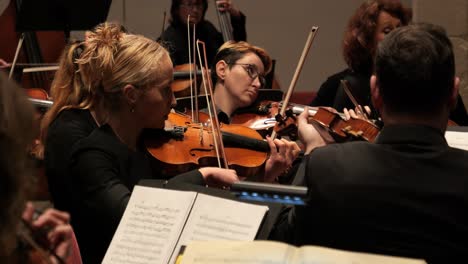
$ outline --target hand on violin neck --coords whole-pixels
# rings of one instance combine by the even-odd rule
[[[304,145],[305,150],[305,154],[309,154],[311,151],[317,147],[323,146],[334,141],[333,139],[326,129],[320,126],[316,122],[308,123],[308,107],[306,107],[304,112],[300,114],[297,118],[298,134],[300,140]]]
[[[371,115],[371,110],[369,106],[366,106],[362,107],[361,105],[357,105],[354,110],[345,108],[343,110],[345,116],[345,120],[350,120],[351,118],[356,119],[369,120],[368,117],[369,116]]]
[[[264,182],[275,182],[277,178],[286,173],[291,167],[294,161],[298,156],[301,150],[295,142],[284,139],[276,139],[272,140],[270,137],[266,137],[267,141],[270,147],[270,155],[266,162],[265,167],[265,171]]]
[[[238,182],[240,179],[237,175],[236,171],[231,169],[227,169],[214,167],[203,167],[205,168],[200,168],[199,170],[206,184],[211,187],[223,188],[230,187],[234,182]]]

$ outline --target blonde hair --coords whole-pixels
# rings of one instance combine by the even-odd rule
[[[169,60],[169,54],[161,45],[154,41],[140,35],[127,34],[120,24],[106,22],[99,25],[92,31],[86,32],[86,41],[70,45],[62,54],[57,72],[51,88],[51,95],[54,101],[52,108],[46,113],[41,124],[41,141],[45,142],[48,127],[61,111],[72,108],[87,109],[92,109],[101,104],[109,111],[119,110],[120,106],[121,89],[127,84],[131,84],[139,89],[143,89],[151,85],[162,81],[160,76],[153,72],[159,68],[165,55]],[[44,156],[42,151],[39,156]]]
[[[155,41],[140,35],[134,35],[126,34],[121,39],[117,50],[111,60],[103,67],[102,76],[102,80],[99,87],[102,94],[106,94],[102,98],[105,108],[111,111],[116,111],[120,110],[121,103],[122,89],[125,85],[130,84],[136,88],[142,90],[162,82],[167,78],[166,75],[160,74],[164,63],[171,60],[167,50]]]

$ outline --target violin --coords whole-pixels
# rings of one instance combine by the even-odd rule
[[[149,154],[156,159],[158,164],[163,168],[163,173],[169,176],[173,176],[197,168],[207,166],[216,166],[217,156],[215,149],[215,143],[213,139],[211,127],[206,126],[201,123],[193,123],[191,118],[185,115],[178,113],[169,113],[168,122],[175,126],[169,129],[155,131],[149,136],[145,138],[144,143]],[[262,172],[270,148],[267,142],[263,141],[261,135],[256,131],[240,125],[230,125],[222,124],[220,128],[225,149],[226,157],[229,168],[234,169],[240,175],[247,177],[258,175]],[[200,119],[207,119],[206,116]]]
[[[49,193],[47,179],[45,171],[45,167],[43,163],[42,155],[40,153],[42,146],[38,136],[32,143],[29,149],[29,153],[34,162],[34,169],[36,170],[37,180],[37,187],[33,195],[33,199],[42,200],[47,200],[51,198]],[[35,106],[34,118],[35,124],[39,129],[40,123],[46,111],[51,107],[53,103],[50,98],[48,94],[44,89],[38,88],[26,88],[25,91],[29,101]]]
[[[199,86],[199,82],[196,83],[196,78],[190,78],[190,73],[197,67],[193,64],[186,64],[176,65],[174,68],[174,72],[173,74],[174,80],[171,84],[171,88],[176,98],[190,96],[191,91],[190,90],[191,87],[196,87],[197,91]],[[199,70],[196,74],[202,74]]]
[[[277,121],[276,117],[279,112],[279,110],[283,104],[282,102],[278,102],[265,100],[260,102],[260,103],[251,107],[240,109],[232,116],[231,121],[232,124],[238,124],[246,126],[259,131],[261,133],[272,129]],[[292,111],[293,114],[301,114],[304,110],[305,106],[293,103],[289,103],[286,111]],[[309,107],[309,113],[312,117],[315,114],[319,107]],[[340,116],[345,117],[341,113]]]
[[[282,136],[287,136],[294,140],[297,139],[297,131],[295,115],[302,113],[306,106],[292,103],[289,103],[286,109],[285,117],[279,116],[279,110],[282,106],[282,102],[262,101],[258,106],[254,108],[254,112],[248,113],[241,113],[233,116],[231,120],[232,124],[238,124],[246,126],[259,131],[263,135],[269,134],[274,130],[278,134]],[[344,114],[333,111],[327,108],[319,107],[309,107],[309,122],[315,122],[325,128],[334,138],[338,142],[343,142],[353,140],[364,140],[373,142],[380,129],[373,122],[359,119],[355,119],[345,120]]]
[[[357,118],[352,118],[348,120],[343,119],[339,113],[336,113],[327,108],[319,107],[314,115],[314,116],[308,118],[309,123],[314,122],[325,128],[334,139],[338,143],[350,141],[361,140],[370,142],[374,142],[375,139],[380,132],[380,128],[376,125],[370,121]]]

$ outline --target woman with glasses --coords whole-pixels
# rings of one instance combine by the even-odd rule
[[[211,71],[214,88],[214,98],[217,108],[219,121],[223,123],[229,124],[231,116],[240,108],[250,106],[257,98],[259,89],[263,87],[265,83],[265,75],[271,70],[272,64],[271,58],[264,49],[250,44],[244,41],[236,42],[229,41],[222,45],[215,57]],[[294,142],[288,141],[284,139],[278,140],[279,139],[272,140],[267,137],[267,140],[270,146],[270,156],[265,165],[265,176],[264,181],[269,182],[274,180],[290,167],[300,152],[298,145]]]
[[[171,17],[170,24],[158,39],[163,42],[169,51],[174,65],[179,65],[189,63],[187,31],[187,18],[190,14],[190,19],[189,23],[196,25],[196,38],[205,42],[208,61],[212,62],[217,50],[224,42],[222,35],[210,21],[205,20],[205,16],[208,6],[208,0],[172,0],[171,9]],[[246,17],[232,4],[231,0],[216,0],[216,5],[220,12],[229,12],[230,18],[233,31],[232,32],[234,40],[239,41],[246,40],[246,32],[245,25]]]

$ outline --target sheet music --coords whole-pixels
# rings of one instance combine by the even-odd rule
[[[142,264],[151,263],[167,263],[175,246],[177,240],[182,230],[196,196],[196,192],[185,192],[144,187],[136,185],[121,221],[108,250],[102,263],[107,263],[111,264],[120,263]]]
[[[220,264],[224,263],[235,264],[287,264],[294,255],[296,250],[297,249],[288,245],[289,244],[267,241],[244,242],[236,241],[217,241],[215,242],[193,242],[189,244],[182,258],[182,264]]]
[[[297,250],[295,257],[290,263],[313,264],[372,264],[376,263],[381,264],[426,264],[426,261],[419,259],[408,258],[386,255],[348,251],[316,246],[303,246]]]
[[[456,148],[467,150],[468,150],[468,132],[447,131],[446,131],[445,133],[445,137],[449,145],[450,146]]]
[[[181,245],[187,245],[188,242],[193,241],[222,240],[229,240],[250,241],[254,239],[264,217],[266,212],[268,211],[268,207],[229,200],[206,195],[199,193],[179,242],[169,263],[174,263],[176,257],[179,251]]]
[[[356,252],[335,249],[317,246],[305,246],[298,248],[284,243],[271,241],[257,241],[248,242],[232,241],[196,242],[190,243],[182,258],[182,264],[220,264],[224,263],[229,264],[373,264],[377,263],[382,264],[422,264],[426,263],[424,260]]]

